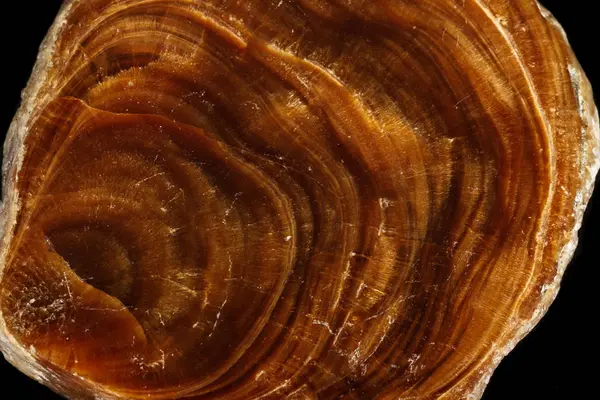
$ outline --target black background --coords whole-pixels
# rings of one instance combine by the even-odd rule
[[[600,399],[596,389],[599,357],[598,332],[595,328],[600,302],[598,298],[598,256],[594,256],[594,252],[600,244],[600,190],[597,190],[588,208],[580,236],[580,243],[575,257],[566,272],[558,298],[538,326],[503,361],[493,376],[483,398],[487,400],[556,399]],[[0,38],[2,45],[0,49],[0,92],[2,100],[0,111],[0,132],[6,132],[20,102],[20,92],[25,86],[36,58],[38,47],[53,21],[61,2],[60,0],[16,1],[4,1],[1,10]],[[579,60],[595,88],[600,88],[600,60],[598,42],[600,38],[594,4],[598,2],[591,0],[548,0],[540,2],[551,11],[563,26]],[[61,399],[57,395],[23,375],[0,357],[0,382],[4,383],[0,398],[39,399]],[[18,395],[6,395],[9,391]]]

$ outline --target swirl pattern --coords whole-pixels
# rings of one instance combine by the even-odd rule
[[[55,39],[23,129],[28,135],[14,134],[9,144],[25,149],[15,153],[6,173],[14,177],[20,203],[6,208],[16,216],[5,258],[0,303],[6,330],[50,377],[45,383],[62,393],[83,398],[96,392],[119,398],[333,399],[462,398],[479,395],[496,363],[536,322],[555,295],[598,164],[597,120],[589,86],[557,25],[535,1],[433,0],[412,1],[288,0],[90,0],[66,2],[50,37]]]

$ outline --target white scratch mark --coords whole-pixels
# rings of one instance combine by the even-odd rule
[[[165,174],[164,172],[160,172],[139,181],[134,185],[137,187],[141,185],[141,184],[149,180],[158,176],[164,175]]]
[[[363,282],[362,281],[358,288],[356,293],[356,297],[357,299],[365,288],[368,288],[368,285],[367,285]]]
[[[474,95],[475,94],[474,92],[464,97],[455,104],[454,107],[455,109],[458,108],[459,105]]]
[[[183,194],[183,190],[184,189],[180,188],[178,193],[166,203],[161,207],[161,211],[166,212],[167,210],[167,206]]]
[[[239,198],[243,193],[244,192],[239,192],[234,195],[234,198],[232,202],[229,207],[225,210],[225,216],[222,221],[223,224],[226,224],[226,217],[228,217],[233,209],[233,208],[235,204]]]
[[[331,328],[328,322],[317,320],[313,320],[313,325],[320,325],[326,327],[330,334],[334,335],[335,334],[333,330]]]
[[[185,227],[186,226],[181,226],[183,227],[174,228],[170,227],[169,229],[169,233],[172,237],[173,236],[179,231]]]
[[[415,363],[419,360],[421,356],[416,354],[413,354],[408,360],[409,371],[412,375],[413,374],[417,371],[417,366],[416,368]]]
[[[216,319],[213,325],[211,332],[208,336],[207,339],[212,337],[217,326],[220,320],[221,313],[228,300],[227,298],[226,298],[219,308],[219,309],[216,315]]]
[[[65,272],[63,272],[64,280],[68,293],[70,299],[73,300],[73,298],[70,287],[70,284]]]
[[[379,202],[381,209],[385,209],[389,207],[392,202],[388,199],[384,198],[380,198],[379,201]]]
[[[161,313],[157,311],[158,317],[159,317],[159,321],[162,326],[165,326],[164,319],[163,321],[162,315]]]

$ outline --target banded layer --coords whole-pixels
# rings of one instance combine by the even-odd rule
[[[498,360],[535,324],[555,295],[562,272],[574,249],[577,229],[598,167],[598,122],[589,87],[559,27],[535,1],[465,0],[293,1],[90,0],[66,2],[52,30],[6,144],[3,246],[0,304],[3,326],[2,350],[19,368],[69,397],[241,399],[370,399],[478,397]]]

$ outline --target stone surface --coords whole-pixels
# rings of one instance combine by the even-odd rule
[[[575,249],[579,226],[600,161],[598,120],[589,85],[556,21],[534,1],[465,0],[409,1],[301,0],[297,1],[67,0],[44,44],[5,145],[3,206],[0,215],[0,346],[6,358],[24,372],[69,398],[336,399],[478,399],[497,363],[538,321],[556,295],[562,274]]]

